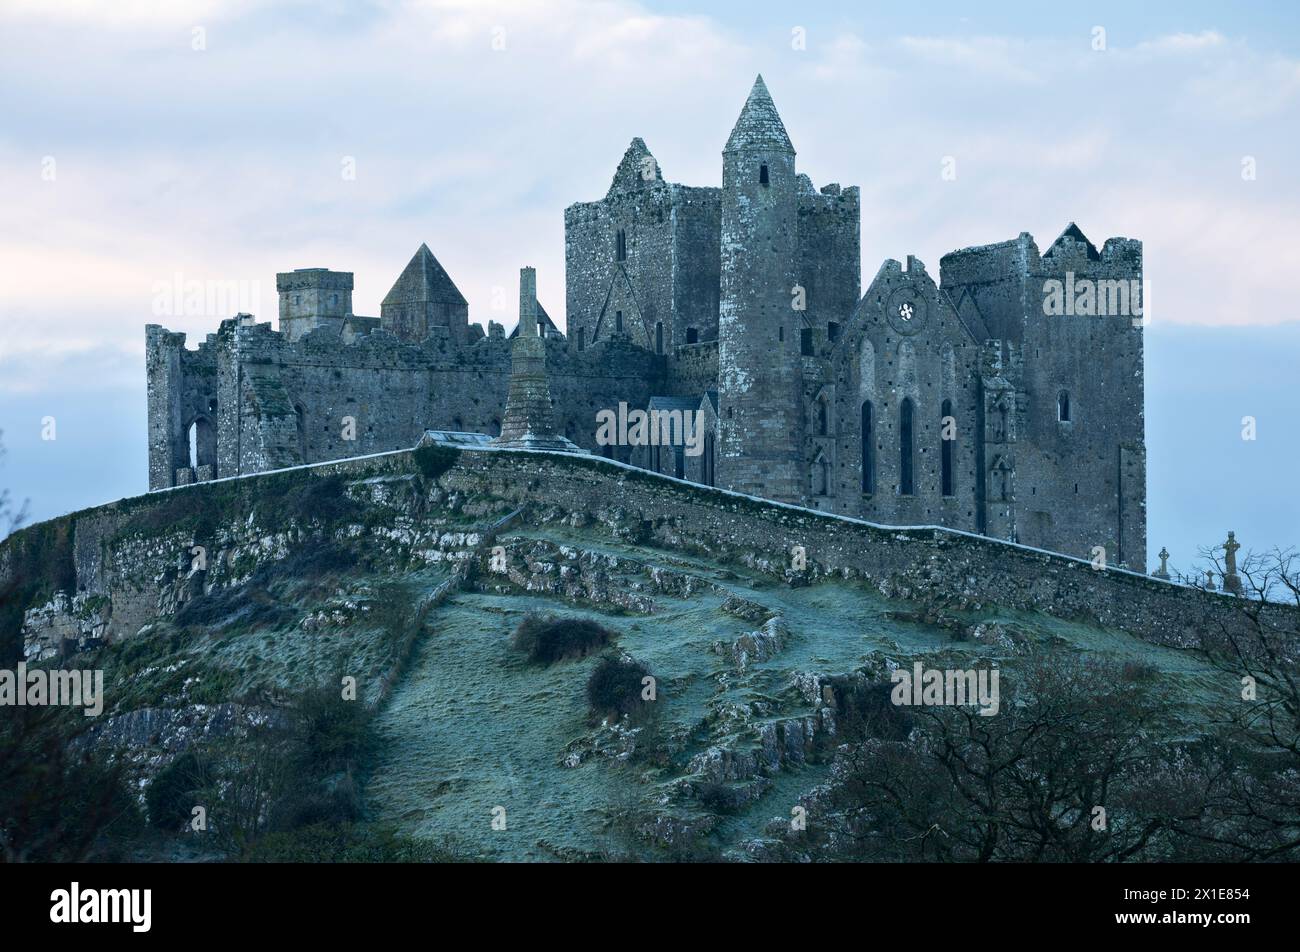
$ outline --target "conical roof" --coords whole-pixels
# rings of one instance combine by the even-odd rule
[[[728,152],[752,148],[776,148],[794,153],[794,149],[772,99],[760,73],[756,79],[739,117],[731,133],[724,150]]]
[[[382,302],[383,306],[415,302],[433,302],[466,305],[466,300],[427,246],[423,242]]]

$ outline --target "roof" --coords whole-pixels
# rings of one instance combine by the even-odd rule
[[[467,302],[450,277],[431,252],[423,242],[381,303],[389,305],[419,302],[432,302],[458,304],[467,306]]]
[[[538,299],[536,303],[537,309],[537,316],[539,321],[547,330],[544,336],[563,336],[563,335]],[[518,321],[508,336],[508,339],[513,339],[518,335],[521,325]]]
[[[437,430],[425,430],[417,444],[417,448],[432,445],[478,446],[491,444],[492,439],[491,435],[474,432]]]
[[[760,74],[756,80],[726,144],[724,151],[728,152],[752,148],[775,148],[794,153],[794,149],[772,99]]]
[[[647,407],[651,410],[669,411],[676,410],[692,412],[699,409],[702,400],[698,397],[652,396]]]
[[[1070,222],[1061,234],[1044,254],[1043,257],[1053,257],[1055,252],[1064,245],[1067,238],[1086,246],[1087,255],[1090,260],[1100,260],[1101,256],[1097,249],[1074,222]]]

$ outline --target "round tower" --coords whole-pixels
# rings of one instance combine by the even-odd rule
[[[800,353],[801,312],[795,309],[798,250],[798,196],[794,149],[760,74],[724,148],[721,229],[721,284],[719,314],[719,385],[720,444],[717,471],[720,486],[783,501],[798,502],[805,496],[803,454],[802,363]]]

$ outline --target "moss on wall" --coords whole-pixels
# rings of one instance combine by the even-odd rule
[[[76,588],[76,571],[73,553],[73,519],[68,516],[34,525],[13,534],[5,541],[7,573],[0,583],[0,665],[10,666],[23,658],[23,650],[21,632],[25,608],[46,601],[58,591],[74,592]]]

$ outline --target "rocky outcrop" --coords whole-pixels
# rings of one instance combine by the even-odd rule
[[[713,652],[725,656],[734,667],[743,672],[751,663],[765,661],[779,654],[786,646],[790,633],[780,615],[768,618],[758,630],[744,634],[728,642],[722,641],[715,641],[712,646]]]
[[[47,660],[86,650],[103,642],[107,635],[112,605],[111,600],[104,596],[80,593],[70,596],[65,591],[54,595],[48,603],[25,611],[23,625],[23,645],[26,659],[30,662]]]

